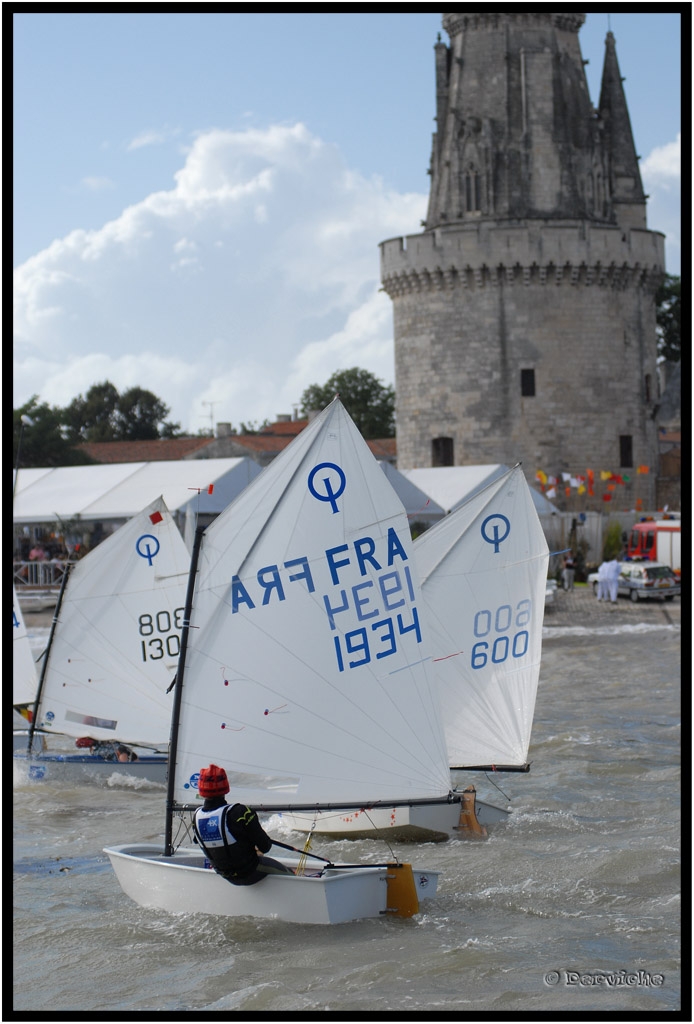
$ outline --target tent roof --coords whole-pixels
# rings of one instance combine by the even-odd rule
[[[19,469],[13,511],[14,523],[42,523],[79,516],[85,520],[129,519],[161,495],[172,514],[185,512],[187,505],[197,513],[220,513],[263,468],[247,457],[200,460],[163,461],[60,467],[49,469]],[[212,494],[207,494],[210,483],[214,485]]]
[[[427,523],[431,523],[444,517],[445,513],[444,509],[426,493],[422,490],[403,473],[399,471],[388,462],[383,459],[379,464],[399,497],[409,518]]]
[[[496,479],[508,471],[509,467],[503,464],[488,464],[484,465],[448,467],[419,468],[400,471],[409,481],[430,497],[448,513],[454,510]],[[537,514],[556,512],[556,507],[542,495],[530,487]]]

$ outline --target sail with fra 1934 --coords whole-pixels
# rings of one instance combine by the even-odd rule
[[[335,399],[204,531],[196,570],[177,730],[173,798],[180,806],[196,802],[199,769],[211,761],[226,767],[234,799],[269,810],[295,804],[354,803],[410,799],[445,798],[451,787],[442,721],[431,674],[430,652],[421,617],[421,596],[408,521],[401,502],[339,399]]]

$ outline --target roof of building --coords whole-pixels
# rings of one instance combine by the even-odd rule
[[[211,446],[217,447],[220,441],[230,441],[236,450],[246,450],[250,458],[280,452],[308,425],[309,419],[280,419],[253,434],[230,434],[217,437],[205,437],[161,439],[134,441],[88,442],[79,447],[99,464],[170,461],[204,457],[204,450]],[[396,454],[396,441],[394,437],[366,441],[376,459],[394,462]]]

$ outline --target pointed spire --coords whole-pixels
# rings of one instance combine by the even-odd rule
[[[605,126],[605,143],[609,164],[610,192],[618,222],[626,227],[646,227],[645,196],[643,189],[626,100],[616,54],[615,37],[609,30],[606,37],[606,46],[599,104],[599,114]]]

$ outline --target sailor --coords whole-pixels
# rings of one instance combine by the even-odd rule
[[[280,862],[265,856],[273,844],[272,840],[263,830],[254,811],[239,803],[228,805],[224,797],[230,788],[225,769],[212,764],[200,770],[198,782],[198,792],[204,799],[204,805],[196,810],[193,821],[196,838],[216,872],[235,885],[252,885],[264,879],[267,874],[286,873],[293,874],[291,870]]]

